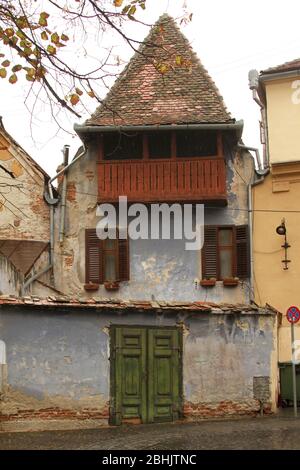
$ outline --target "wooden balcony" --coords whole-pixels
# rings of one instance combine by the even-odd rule
[[[227,200],[226,189],[226,174],[224,158],[214,157],[185,158],[148,160],[98,161],[98,202],[118,202],[118,197],[122,195],[127,196],[129,202],[182,202],[186,201],[197,202],[213,201],[225,205]]]

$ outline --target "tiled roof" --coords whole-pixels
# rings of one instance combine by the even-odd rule
[[[50,296],[46,298],[42,298],[35,296],[15,297],[11,295],[0,295],[0,309],[3,305],[13,306],[53,308],[59,307],[74,308],[95,309],[105,311],[109,310],[114,311],[147,312],[178,312],[197,313],[234,314],[259,314],[274,315],[279,313],[269,305],[263,308],[255,305],[221,303],[203,302],[197,301],[193,302],[159,301],[126,300],[103,298],[93,298],[87,299],[75,298],[71,298],[63,296]]]
[[[265,70],[261,71],[261,74],[267,74],[285,72],[297,70],[300,70],[300,59],[295,59],[295,60],[287,62],[277,66],[269,68]]]
[[[148,36],[119,77],[102,103],[91,117],[86,121],[85,125],[149,125],[199,123],[227,123],[234,122],[226,108],[222,98],[216,86],[172,18],[167,15],[163,15],[152,28]],[[163,74],[159,72],[152,61],[169,66],[168,71]],[[176,65],[176,58],[185,61],[185,66]]]
[[[18,151],[20,151],[22,155],[29,163],[29,164],[39,172],[43,174],[47,181],[51,178],[50,177],[42,167],[25,151],[7,131],[4,127],[3,120],[2,116],[0,116],[0,132],[3,136],[4,138],[10,142],[12,146],[16,147]]]

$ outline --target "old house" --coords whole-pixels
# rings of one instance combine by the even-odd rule
[[[34,275],[47,265],[49,256],[49,208],[43,196],[46,184],[50,178],[46,173],[13,138],[6,130],[1,119],[0,126],[0,213],[1,217],[0,230],[0,292],[4,295],[14,294],[18,295],[33,292],[31,282]],[[40,277],[36,286],[36,291],[42,294],[43,290],[41,282],[49,280],[45,274],[44,277]]]
[[[263,305],[267,302],[285,314],[290,305],[300,306],[299,288],[300,250],[299,233],[300,216],[299,207],[300,183],[300,155],[299,136],[300,108],[299,79],[300,63],[298,59],[263,71],[259,74],[253,70],[250,75],[250,84],[263,112],[262,124],[266,130],[265,134],[266,150],[264,165],[266,169],[265,176],[259,179],[252,189],[252,196],[254,233],[253,248],[255,285],[255,298],[258,305]],[[284,316],[279,332],[279,358],[282,383],[281,391],[282,399],[292,400],[291,367],[291,350],[290,325]],[[300,322],[295,327],[295,339],[300,341]],[[297,373],[298,391],[298,400],[300,400],[299,369]],[[299,351],[295,353],[299,361]]]
[[[57,201],[50,195],[49,202],[55,206],[55,232],[51,244],[53,254],[54,284],[64,295],[29,299],[20,298],[0,300],[0,316],[7,348],[10,392],[2,411],[3,420],[34,417],[55,418],[87,418],[117,424],[124,422],[156,422],[232,414],[251,414],[275,409],[277,361],[277,313],[270,308],[251,306],[248,215],[248,186],[254,171],[251,157],[239,144],[244,124],[231,117],[217,88],[171,17],[164,14],[153,27],[140,49],[133,57],[100,106],[84,124],[74,126],[84,145],[69,164],[66,151],[64,166],[60,171]],[[187,237],[151,237],[153,205],[176,203],[183,212],[184,204],[189,204],[194,230],[197,221],[196,204],[204,205],[204,246],[193,250],[186,249]],[[116,238],[99,240],[96,226],[104,218],[97,209],[103,204],[117,209],[114,227]],[[139,227],[145,238],[120,236],[138,213],[147,213]],[[126,196],[129,211],[121,221],[119,196]],[[22,318],[22,332],[14,327]],[[176,220],[175,212],[168,218]]]

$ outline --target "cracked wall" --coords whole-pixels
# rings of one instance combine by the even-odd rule
[[[130,281],[121,283],[120,288],[117,292],[109,292],[101,285],[97,292],[88,292],[84,291],[85,277],[85,228],[95,228],[98,220],[96,216],[97,198],[97,149],[94,143],[90,143],[88,153],[69,170],[66,216],[65,237],[61,247],[58,241],[60,207],[56,211],[55,276],[56,286],[67,295],[114,297],[129,299],[194,300],[245,302],[249,302],[249,281],[241,282],[236,288],[224,288],[222,282],[217,282],[216,286],[210,289],[201,287],[198,282],[195,287],[195,280],[201,279],[201,252],[185,251],[185,240],[130,240],[129,248],[130,254]],[[224,207],[214,206],[205,207],[205,224],[248,224],[247,201],[247,182],[251,179],[253,168],[253,162],[248,153],[227,154],[227,176],[228,206]]]
[[[203,405],[209,410],[217,409],[220,414],[220,403],[226,403],[225,408],[229,413],[234,411],[257,412],[260,404],[254,399],[253,377],[267,376],[274,382],[274,348],[277,329],[275,316],[254,314],[208,314],[186,315],[170,313],[156,314],[107,313],[103,311],[87,311],[83,307],[75,310],[60,308],[12,307],[2,306],[0,312],[1,338],[6,342],[9,388],[2,403],[1,414],[27,417],[31,416],[28,409],[37,415],[39,410],[48,410],[48,415],[70,416],[75,413],[91,412],[102,417],[108,415],[110,371],[109,360],[109,328],[110,324],[129,325],[170,326],[183,325],[183,391],[186,413],[192,416],[204,414]],[[269,408],[276,406],[274,396],[270,390]],[[69,414],[64,415],[65,410],[69,410]]]

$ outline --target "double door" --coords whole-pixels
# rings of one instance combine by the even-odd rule
[[[172,421],[178,419],[181,413],[182,381],[182,369],[181,365],[182,351],[182,332],[180,328],[168,327],[149,327],[111,326],[111,349],[110,353],[111,371],[110,422],[117,425],[125,422],[146,423]]]

